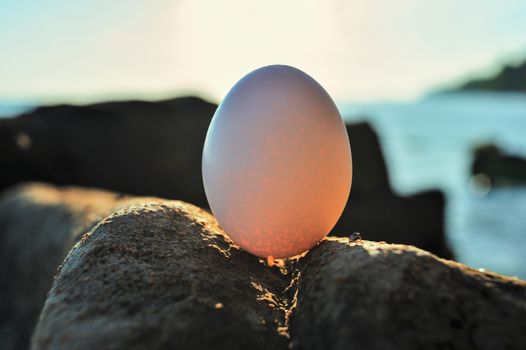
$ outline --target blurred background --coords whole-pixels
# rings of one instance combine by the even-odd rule
[[[355,163],[355,178],[348,208],[335,231],[343,236],[361,230],[365,238],[415,244],[443,256],[453,258],[476,268],[482,268],[526,279],[526,2],[519,0],[485,1],[478,0],[314,1],[235,1],[173,0],[60,1],[0,0],[0,189],[28,180],[99,187],[130,193],[183,199],[206,207],[200,176],[200,149],[212,111],[233,84],[250,70],[276,62],[300,68],[318,80],[335,100],[348,126]],[[182,96],[195,96],[199,98],[173,99]]]

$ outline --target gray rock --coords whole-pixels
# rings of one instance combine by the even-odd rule
[[[150,202],[144,199],[141,204],[120,210],[103,220],[81,239],[68,254],[51,288],[32,340],[32,349],[200,349],[213,348],[248,349],[287,348],[288,340],[283,329],[287,299],[282,297],[287,281],[278,269],[265,268],[258,258],[233,246],[210,214],[192,205],[177,201]]]
[[[28,348],[30,336],[35,325],[58,266],[63,260],[67,252],[80,236],[101,219],[110,213],[116,203],[118,195],[113,193],[76,188],[60,189],[39,184],[31,184],[15,187],[3,194],[0,200],[0,350],[23,349]]]
[[[366,241],[351,242],[347,239],[329,238],[322,242],[299,261],[294,278],[294,307],[289,328],[293,347],[305,349],[526,349],[526,282],[491,273],[474,270],[458,263],[440,259],[429,253],[410,246],[384,244]]]
[[[340,238],[327,238],[302,257],[286,261],[281,269],[265,267],[263,262],[233,245],[210,214],[190,204],[153,198],[129,197],[102,191],[31,184],[12,189],[0,198],[0,316],[0,349],[25,349],[34,324],[58,265],[62,262],[48,295],[32,339],[32,349],[159,349],[236,348],[413,349],[525,349],[526,343],[526,282],[472,269],[451,261],[447,261],[414,247]]]

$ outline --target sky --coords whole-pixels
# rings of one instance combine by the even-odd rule
[[[492,74],[500,65],[526,56],[526,0],[373,0],[365,1],[343,0],[298,1],[275,0],[256,1],[240,0],[75,0],[0,0],[0,100],[27,100],[43,102],[81,102],[112,98],[159,98],[191,93],[197,93],[214,100],[220,100],[237,80],[252,70],[265,65],[279,63],[298,67],[317,79],[336,101],[405,100],[417,98],[437,87],[457,83],[472,76]]]

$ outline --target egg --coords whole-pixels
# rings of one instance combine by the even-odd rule
[[[350,145],[345,126],[335,104],[323,87],[307,74],[293,67],[281,65],[271,65],[254,70],[237,82],[219,105],[211,121],[206,137],[203,151],[202,166],[204,187],[211,210],[221,226],[234,243],[252,254],[262,257],[286,258],[297,255],[313,247],[331,231],[342,213],[350,193],[352,177],[352,163]]]

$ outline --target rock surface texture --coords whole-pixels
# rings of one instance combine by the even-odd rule
[[[176,201],[143,200],[141,204],[128,206],[99,222],[70,252],[62,265],[47,299],[34,335],[32,349],[205,349],[209,348],[250,349],[285,348],[288,340],[282,333],[287,299],[282,298],[285,280],[278,269],[265,268],[257,258],[233,246],[210,214],[192,205]]]
[[[452,261],[442,260],[427,252],[410,246],[384,244],[366,241],[351,242],[342,238],[328,238],[312,250],[298,262],[294,285],[296,295],[290,325],[291,343],[301,349],[526,349],[526,282],[492,273],[478,271]]]
[[[302,256],[281,263],[281,268],[266,266],[262,261],[233,245],[210,214],[190,204],[153,198],[132,198],[106,192],[32,184],[16,188],[5,194],[0,203],[0,237],[2,241],[2,263],[13,263],[2,271],[2,331],[0,338],[2,349],[26,349],[35,310],[42,308],[44,289],[51,284],[52,275],[64,255],[69,250],[52,284],[31,340],[31,349],[201,349],[205,348],[256,349],[526,349],[526,282],[472,269],[458,263],[441,259],[416,247],[330,237]],[[30,294],[31,280],[36,293]]]
[[[0,189],[22,181],[42,181],[60,185],[73,185],[103,188],[135,195],[158,196],[186,201],[201,207],[208,205],[202,183],[201,168],[202,151],[206,133],[216,105],[195,97],[186,97],[156,102],[132,101],[100,103],[83,106],[62,105],[43,107],[15,118],[0,118],[0,157],[2,164],[0,175]],[[354,231],[363,231],[367,239],[415,245],[446,258],[452,257],[444,235],[444,197],[440,191],[427,191],[407,198],[394,193],[389,182],[389,176],[378,136],[368,123],[347,124],[353,156],[353,181],[350,201],[331,235],[345,235]]]
[[[90,227],[109,214],[116,204],[118,195],[108,192],[78,189],[62,190],[40,184],[32,184],[13,188],[2,195],[0,202],[0,349],[26,349],[29,344],[29,339],[57,269],[71,247]]]

